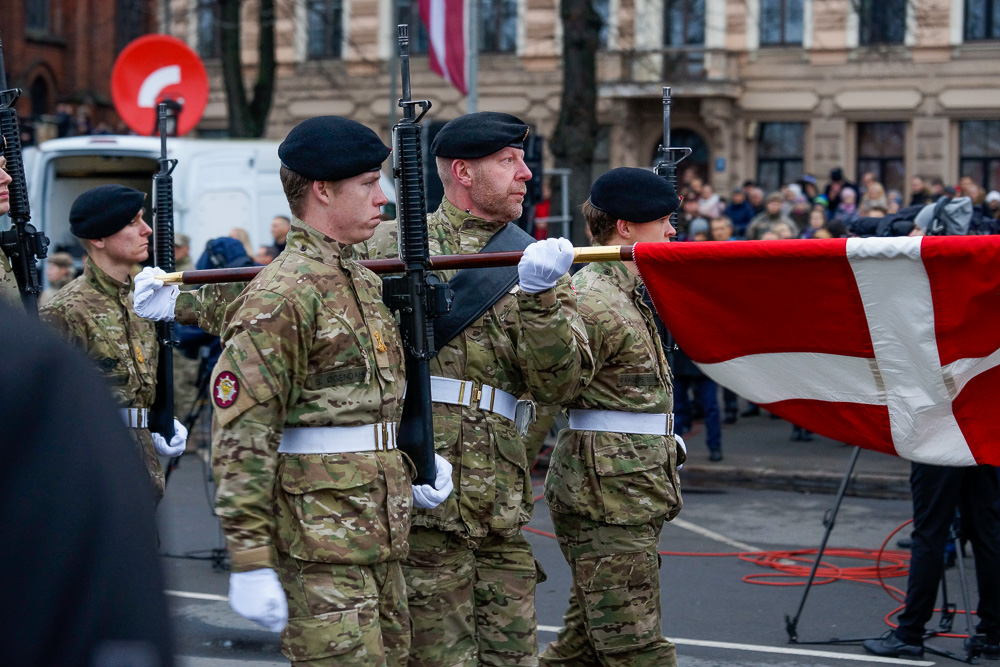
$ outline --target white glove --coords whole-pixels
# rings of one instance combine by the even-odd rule
[[[152,436],[156,453],[162,456],[166,456],[173,457],[181,454],[185,451],[188,435],[187,430],[181,422],[175,418],[174,421],[174,429],[175,433],[168,444],[163,436],[153,431]]]
[[[158,280],[156,276],[167,273],[158,267],[145,267],[134,279],[134,290],[133,307],[136,314],[143,318],[158,321],[173,321],[175,317],[175,303],[179,294],[179,289],[176,285],[166,286],[162,280]]]
[[[434,487],[427,484],[413,486],[414,507],[429,509],[437,506],[449,497],[453,489],[452,472],[453,468],[451,463],[442,456],[435,454],[435,473],[436,477]]]
[[[229,602],[232,609],[242,616],[265,627],[273,632],[280,632],[288,622],[288,605],[283,589],[274,570],[269,568],[263,568],[244,572],[235,572],[230,575]]]
[[[565,274],[573,263],[574,255],[573,244],[566,238],[550,238],[529,245],[524,251],[518,265],[518,271],[521,289],[528,293],[536,293],[553,287],[559,278]]]
[[[674,437],[676,442],[679,449],[682,450],[686,458],[687,455],[686,444],[682,436],[675,434]],[[678,470],[682,469],[683,465],[682,463],[675,468]]]

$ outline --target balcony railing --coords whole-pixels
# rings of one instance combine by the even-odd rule
[[[602,52],[599,56],[599,79],[602,84],[641,84],[667,81],[682,84],[686,83],[697,85],[715,82],[730,83],[736,79],[736,59],[722,49],[710,49],[702,47],[668,47],[655,50],[626,50]]]

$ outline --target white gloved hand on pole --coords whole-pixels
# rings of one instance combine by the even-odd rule
[[[145,267],[134,279],[134,288],[133,307],[136,314],[143,318],[158,321],[173,321],[175,317],[175,304],[179,294],[179,288],[175,285],[168,286],[156,277],[166,272],[157,267]]]
[[[232,609],[242,616],[265,627],[273,632],[279,632],[286,626],[288,619],[288,608],[286,596],[274,570],[269,568],[264,568],[243,572],[235,572],[230,575],[229,596],[229,603]]]
[[[453,489],[452,472],[453,468],[451,463],[442,456],[435,454],[435,485],[414,485],[413,491],[414,506],[427,509],[434,508],[447,499]]]
[[[684,440],[681,435],[674,434],[674,438],[677,444],[677,448],[684,453],[685,460],[687,456],[686,444]],[[679,464],[676,468],[677,470],[681,470],[684,464]]]
[[[550,238],[530,244],[524,251],[518,265],[518,270],[520,286],[523,291],[529,293],[537,293],[553,287],[556,283],[569,269],[572,264],[575,255],[573,245],[567,238]]]
[[[158,455],[172,457],[180,455],[185,451],[188,437],[188,431],[180,421],[174,418],[174,429],[175,433],[168,444],[163,436],[158,433],[152,433],[154,447]]]

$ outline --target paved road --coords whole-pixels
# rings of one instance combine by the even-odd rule
[[[746,583],[744,577],[776,572],[735,556],[741,552],[816,549],[824,535],[823,518],[835,496],[720,485],[687,490],[684,511],[663,532],[661,547],[664,552],[661,570],[664,633],[678,644],[679,663],[682,667],[901,664],[944,664],[946,659],[929,657],[922,661],[891,660],[883,663],[866,655],[859,646],[789,644],[783,617],[796,614],[803,588]],[[277,637],[233,614],[225,600],[228,573],[213,569],[212,561],[164,557],[181,666],[287,665],[279,653]],[[899,605],[878,584],[838,581],[812,588],[798,625],[800,642],[878,635],[887,628],[883,617]],[[188,454],[170,482],[159,516],[163,552],[208,557],[221,543],[216,523],[210,512],[202,466],[196,456]],[[827,548],[877,550],[889,534],[911,517],[910,504],[904,499],[845,498]],[[528,535],[549,577],[536,596],[542,646],[554,639],[569,595],[569,571],[553,539],[535,533]],[[540,500],[530,527],[545,532],[552,531],[547,509]],[[831,557],[826,560],[841,567],[869,567],[873,562]],[[960,651],[959,639],[939,639],[938,646]],[[951,591],[959,590],[953,569]],[[889,582],[905,588],[905,578]],[[772,583],[790,583],[789,579],[775,579]]]

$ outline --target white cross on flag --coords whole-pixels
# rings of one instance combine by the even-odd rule
[[[1000,381],[1000,236],[974,236],[637,244],[634,256],[658,311],[678,343],[709,377],[779,416],[827,437],[923,463],[953,466],[983,464],[1000,465],[1000,429],[997,424]]]
[[[419,0],[420,16],[427,29],[429,40],[429,62],[431,70],[452,84],[464,95],[468,95],[465,68],[464,5],[464,0]]]

